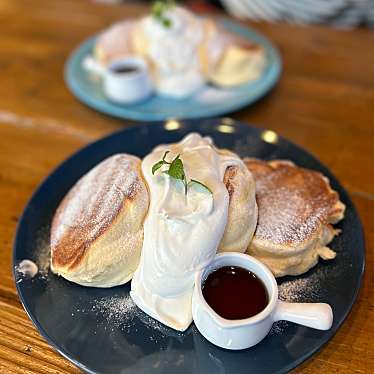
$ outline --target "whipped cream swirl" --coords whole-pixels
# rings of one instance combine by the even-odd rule
[[[168,326],[181,331],[186,330],[192,321],[191,302],[195,273],[206,266],[215,255],[227,223],[229,196],[223,181],[224,174],[227,167],[241,163],[239,157],[234,154],[220,154],[213,144],[210,138],[194,133],[186,137],[179,143],[159,146],[142,161],[142,171],[148,184],[151,197],[150,207],[144,226],[144,239],[140,263],[132,280],[130,295],[136,304],[146,313]],[[166,159],[171,160],[179,154],[183,162],[187,180],[194,179],[206,184],[212,192],[197,184],[191,184],[188,188],[188,193],[184,194],[184,186],[181,181],[171,178],[160,170],[152,175],[152,166],[163,157],[165,151],[170,151]]]

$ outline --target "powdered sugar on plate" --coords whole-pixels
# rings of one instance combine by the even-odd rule
[[[321,290],[320,286],[321,282],[316,276],[312,275],[307,277],[296,278],[282,282],[278,287],[279,293],[279,297],[282,301],[293,302],[309,302],[316,301]]]
[[[286,330],[288,326],[288,322],[286,321],[279,321],[275,323],[274,323],[269,333],[270,337],[272,335],[281,334]]]
[[[336,261],[328,262],[328,264],[321,261],[306,273],[299,276],[289,276],[282,278],[278,278],[278,283],[279,299],[288,302],[324,302],[329,303],[329,299],[324,299],[325,291],[327,287],[332,284],[336,284],[341,276],[341,267],[339,267]],[[339,246],[334,246],[337,251],[341,261],[345,261],[345,252],[340,251]]]
[[[183,333],[173,330],[149,316],[139,309],[128,294],[126,295],[119,295],[111,296],[95,299],[89,307],[78,307],[73,311],[72,316],[76,313],[85,313],[87,312],[96,314],[98,322],[103,322],[112,328],[118,328],[125,331],[135,327],[135,319],[140,320],[147,329],[156,331],[164,336],[172,336],[178,338],[184,337]],[[157,335],[150,334],[149,339],[151,340],[155,340]]]
[[[48,272],[50,265],[50,227],[44,227],[39,230],[37,237],[37,242],[36,244],[38,249],[35,261],[39,269],[39,274],[43,279],[47,279]]]
[[[134,318],[136,306],[129,295],[124,296],[116,296],[106,297],[99,299],[95,300],[93,304],[90,309],[91,312],[95,312],[103,317],[104,317],[105,321],[117,327],[130,321]],[[76,311],[80,311],[79,309]],[[84,310],[81,311],[84,312]]]
[[[32,279],[37,276],[42,279],[47,280],[48,271],[50,262],[50,252],[49,231],[49,227],[44,227],[39,230],[37,236],[36,245],[37,249],[35,254],[32,259],[24,259],[18,263],[15,267],[16,282],[19,283],[26,279]]]

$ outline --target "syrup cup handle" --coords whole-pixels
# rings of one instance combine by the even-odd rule
[[[273,318],[274,321],[285,320],[309,327],[321,330],[327,330],[331,328],[333,320],[333,313],[330,305],[323,303],[290,303],[278,301]]]

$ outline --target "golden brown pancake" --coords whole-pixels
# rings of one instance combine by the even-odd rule
[[[125,283],[130,279],[138,264],[143,240],[143,221],[148,209],[149,200],[147,188],[143,179],[140,168],[141,161],[137,157],[125,154],[117,154],[106,159],[92,169],[78,181],[63,199],[54,216],[51,229],[51,267],[54,272],[73,282],[86,286],[109,287]]]
[[[326,246],[338,232],[331,224],[336,223],[344,217],[345,206],[339,199],[338,193],[331,189],[328,179],[318,172],[298,167],[290,161],[277,160],[268,162],[256,159],[245,159],[244,161],[254,177],[256,185],[256,198],[258,206],[258,222],[254,237],[247,252],[266,264],[273,272],[277,276],[302,274],[315,265],[320,257],[324,259],[331,259],[335,257],[335,253]]]

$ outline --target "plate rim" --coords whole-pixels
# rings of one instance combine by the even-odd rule
[[[166,121],[154,121],[146,123],[136,123],[111,133],[85,145],[72,153],[55,167],[51,171],[35,188],[24,206],[22,213],[17,223],[12,245],[12,270],[13,280],[21,303],[24,310],[38,332],[47,342],[51,347],[69,361],[81,369],[88,373],[96,374],[98,372],[92,370],[77,360],[69,356],[69,352],[59,347],[58,343],[53,340],[34,317],[28,307],[23,295],[17,282],[16,265],[16,251],[19,245],[19,232],[25,218],[26,213],[32,202],[44,186],[58,171],[62,167],[73,160],[89,148],[96,147],[100,143],[116,137],[123,132],[132,131],[146,127],[163,124]],[[339,322],[322,337],[319,340],[321,344],[309,351],[304,355],[296,359],[292,362],[273,373],[285,373],[297,367],[302,363],[307,361],[325,346],[336,334],[352,311],[354,305],[361,290],[366,266],[366,246],[365,235],[361,219],[354,203],[344,186],[330,169],[309,151],[290,140],[277,133],[279,139],[285,141],[318,163],[329,172],[338,184],[340,189],[343,191],[345,199],[350,205],[355,218],[357,219],[358,229],[362,243],[362,266],[358,275],[359,276],[356,289],[351,300]],[[251,123],[247,123],[239,120],[230,119],[233,126],[243,126],[248,127],[258,133],[266,130],[266,128],[260,128]],[[202,121],[207,122],[215,122],[222,121],[223,118],[217,117],[212,118],[203,118]],[[186,125],[190,122],[197,122],[197,119],[183,119],[179,121]]]
[[[117,118],[139,121],[143,122],[148,121],[160,121],[172,118],[163,114],[151,113],[142,113],[129,107],[117,105],[104,101],[93,98],[82,89],[78,81],[74,79],[74,65],[81,61],[80,56],[81,50],[91,45],[100,33],[96,33],[82,41],[69,55],[64,64],[64,70],[63,74],[65,83],[71,94],[81,102],[94,110],[112,117]],[[279,80],[283,69],[283,64],[280,52],[270,39],[260,32],[247,25],[244,25],[228,17],[222,16],[214,16],[209,18],[215,19],[223,25],[229,25],[246,31],[250,33],[260,40],[262,45],[271,53],[274,62],[271,66],[271,70],[268,72],[269,76],[255,97],[249,99],[245,96],[243,100],[238,100],[235,105],[231,105],[230,109],[224,109],[219,106],[212,108],[207,112],[194,112],[182,118],[188,119],[207,118],[220,116],[234,112],[253,104],[262,98],[273,89]]]

